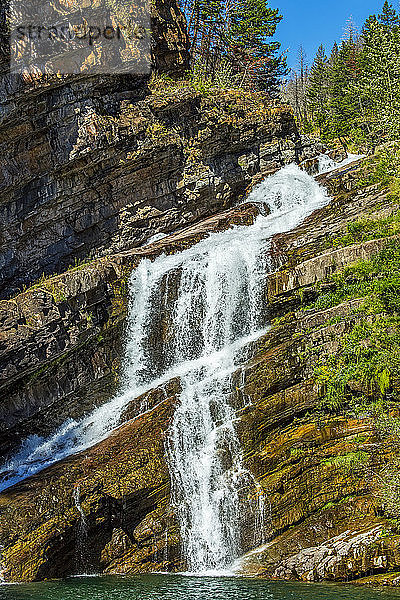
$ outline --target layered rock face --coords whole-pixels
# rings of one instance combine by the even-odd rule
[[[78,260],[114,253],[137,246],[157,232],[168,232],[233,205],[244,192],[255,176],[268,173],[292,161],[299,162],[317,153],[316,145],[299,137],[290,109],[279,105],[274,106],[266,96],[231,92],[202,96],[189,88],[171,92],[164,90],[146,97],[146,81],[130,76],[83,79],[9,93],[3,112],[0,137],[3,160],[0,204],[2,231],[0,241],[1,297],[8,297],[45,274],[61,272]]]
[[[321,404],[321,387],[315,381],[315,370],[337,352],[343,337],[361,321],[360,307],[364,306],[362,297],[342,303],[332,308],[302,311],[301,307],[314,301],[330,287],[326,282],[331,274],[358,261],[369,260],[392,241],[383,238],[326,251],[327,239],[339,238],[345,222],[355,222],[362,213],[373,219],[385,218],[395,210],[383,188],[374,186],[354,192],[348,191],[357,179],[356,171],[321,179],[336,196],[330,206],[314,213],[301,227],[286,235],[275,237],[275,251],[282,261],[282,268],[267,279],[270,315],[277,318],[272,329],[258,345],[246,371],[241,394],[252,401],[241,413],[239,426],[246,455],[246,463],[261,483],[267,503],[265,545],[243,557],[240,566],[242,572],[261,575],[268,578],[310,581],[354,581],[362,583],[398,583],[399,562],[397,529],[385,518],[380,496],[381,474],[388,465],[398,464],[399,448],[396,438],[382,434],[371,411],[352,412],[326,411]],[[390,414],[398,414],[395,406]],[[354,382],[355,395],[359,388]]]
[[[274,578],[316,580],[396,581],[399,568],[398,537],[382,514],[375,488],[377,472],[400,454],[397,445],[382,439],[370,415],[328,414],[320,410],[320,391],[314,380],[315,361],[334,352],[342,335],[354,325],[361,300],[348,301],[330,310],[300,311],[305,298],[314,299],[321,292],[316,285],[340,266],[375,255],[388,241],[379,239],[335,250],[324,250],[327,235],[337,236],[361,211],[377,218],[393,210],[384,190],[374,187],[349,192],[356,179],[352,171],[325,181],[330,189],[343,190],[329,206],[314,213],[302,226],[288,234],[277,235],[273,243],[274,260],[283,267],[267,279],[270,316],[279,318],[271,330],[253,345],[252,358],[237,376],[236,397],[238,431],[247,468],[257,477],[264,500],[264,537],[269,543],[241,559],[241,571]],[[32,580],[90,570],[109,573],[132,573],[160,570],[181,570],[184,566],[179,531],[171,506],[168,468],[165,462],[165,442],[179,391],[179,380],[173,380],[140,399],[133,399],[120,420],[129,420],[98,446],[59,463],[3,493],[0,497],[3,577],[7,580]],[[197,238],[182,234],[158,242],[158,249],[143,249],[142,253],[186,247]],[[250,205],[223,218],[224,227],[231,222],[251,223],[257,211]],[[85,279],[86,266],[79,270],[50,280],[59,290],[64,277]],[[251,548],[252,531],[244,530],[244,547]],[[148,412],[137,417],[135,412],[144,399]],[[133,260],[127,253],[120,255],[120,263]],[[112,259],[101,259],[99,266]]]
[[[118,385],[129,274],[144,252],[137,247],[158,232],[167,232],[219,212],[216,222],[212,220],[167,242],[168,253],[185,246],[185,236],[194,240],[217,227],[221,229],[233,222],[252,220],[252,208],[224,214],[220,211],[234,204],[252,183],[292,161],[301,162],[319,153],[320,145],[299,135],[289,108],[270,101],[265,94],[252,95],[241,91],[200,95],[187,86],[158,90],[139,101],[144,92],[143,83],[131,78],[97,78],[29,90],[24,96],[9,96],[3,121],[5,162],[4,167],[3,222],[3,297],[8,296],[24,282],[37,281],[29,290],[1,303],[2,337],[0,345],[3,366],[1,376],[2,452],[8,451],[18,440],[32,433],[50,433],[67,417],[76,418],[112,396]],[[27,153],[18,152],[23,117]],[[65,274],[54,279],[45,274],[66,270]],[[37,143],[32,131],[36,128],[41,141]],[[76,265],[77,258],[89,261]],[[87,259],[95,254],[99,260]]]
[[[123,333],[128,304],[128,284],[130,273],[142,258],[152,258],[164,252],[172,253],[191,246],[213,231],[221,231],[235,224],[250,225],[258,213],[259,208],[249,203],[229,210],[143,248],[129,251],[96,260],[88,264],[68,270],[65,274],[44,280],[25,292],[10,300],[0,301],[0,319],[1,325],[0,354],[1,358],[0,379],[1,450],[3,455],[30,434],[50,434],[67,418],[78,418],[91,409],[109,399],[117,389],[121,377],[120,368],[123,355]]]
[[[146,399],[151,408],[145,415],[128,423],[98,446],[51,469],[44,478],[40,476],[32,480],[34,486],[22,499],[17,490],[13,498],[22,500],[19,506],[3,505],[1,530],[2,541],[9,549],[2,555],[3,575],[7,580],[24,581],[102,571],[109,573],[127,573],[156,570],[181,570],[185,567],[181,557],[179,531],[169,504],[169,477],[164,455],[163,439],[174,409],[174,399],[179,388],[178,382],[172,382],[164,388],[153,391]],[[31,533],[26,538],[23,532],[29,520]]]
[[[60,272],[77,258],[82,258],[108,247],[119,226],[120,212],[135,196],[135,169],[122,167],[126,154],[140,143],[136,138],[137,129],[142,132],[141,141],[146,135],[146,128],[135,128],[135,119],[140,118],[140,109],[128,124],[120,114],[149,94],[148,85],[149,75],[126,74],[122,75],[98,75],[44,76],[38,79],[9,74],[7,48],[2,46],[0,61],[0,146],[3,159],[0,178],[0,269],[0,297],[7,297],[45,273]],[[151,7],[152,49],[152,69],[172,77],[181,76],[189,67],[188,40],[185,19],[176,1],[155,0]],[[131,173],[132,181],[122,180]],[[141,179],[145,167],[142,163]]]

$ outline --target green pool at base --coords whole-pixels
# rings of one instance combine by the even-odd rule
[[[273,582],[257,579],[225,577],[204,577],[169,575],[146,575],[133,577],[88,577],[70,578],[66,580],[27,584],[0,586],[0,600],[380,600],[400,600],[400,589],[359,587],[347,585],[326,585]]]

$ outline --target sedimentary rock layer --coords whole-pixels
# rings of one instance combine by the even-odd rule
[[[99,259],[72,269],[61,275],[42,280],[31,288],[10,300],[0,301],[0,386],[1,393],[0,412],[0,429],[2,454],[30,434],[52,432],[67,418],[78,418],[93,407],[107,401],[117,389],[123,352],[123,335],[128,299],[128,285],[130,273],[142,258],[151,258],[163,253],[172,253],[191,246],[213,231],[221,231],[235,224],[251,225],[260,209],[251,203],[236,207],[145,247]]]
[[[329,206],[320,210],[294,231],[277,237],[273,246],[277,261],[286,262],[278,274],[269,276],[269,303],[271,315],[281,318],[267,334],[253,344],[251,360],[237,376],[235,405],[238,409],[237,426],[243,449],[245,464],[258,479],[264,499],[264,531],[267,545],[243,558],[241,568],[246,572],[273,577],[308,580],[362,578],[369,574],[399,570],[398,535],[388,532],[388,523],[379,513],[379,505],[374,490],[375,473],[398,455],[398,447],[382,440],[370,415],[330,415],[320,411],[320,391],[314,380],[315,361],[334,352],[342,336],[357,322],[360,300],[346,302],[332,309],[303,312],[299,309],[307,294],[312,297],[319,293],[315,285],[340,265],[372,255],[388,241],[379,240],[332,251],[326,251],[326,233],[337,235],[362,207],[377,216],[387,214],[391,209],[384,192],[373,187],[343,195]],[[0,497],[1,523],[0,542],[3,546],[3,575],[10,580],[29,580],[70,574],[80,567],[108,573],[131,573],[160,569],[176,570],[183,567],[179,534],[170,505],[168,468],[165,463],[165,441],[179,388],[179,380],[173,380],[161,388],[150,392],[146,398],[148,411],[139,417],[135,415],[139,401],[134,401],[122,417],[130,420],[97,446],[58,464],[4,492]],[[84,566],[76,537],[84,542],[89,563]],[[251,547],[251,530],[243,532],[245,547]],[[62,290],[60,283],[69,273],[51,280]],[[347,461],[355,452],[363,461]],[[120,265],[130,253],[120,255]],[[248,209],[251,219],[255,208]]]
[[[264,94],[251,95],[240,92],[225,92],[202,95],[190,88],[164,89],[149,96],[145,81],[127,76],[73,80],[9,94],[0,126],[0,147],[3,158],[0,200],[0,219],[2,226],[0,241],[0,297],[8,297],[41,276],[63,271],[77,260],[118,252],[138,246],[155,233],[171,231],[232,206],[256,177],[273,171],[285,164],[317,154],[316,144],[299,136],[291,111],[288,107],[273,104]]]

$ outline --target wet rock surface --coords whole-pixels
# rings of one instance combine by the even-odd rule
[[[304,224],[288,234],[275,237],[273,251],[280,270],[268,278],[268,298],[271,315],[284,318],[252,346],[251,359],[233,378],[237,383],[234,404],[238,411],[237,430],[242,444],[244,464],[257,477],[264,500],[263,528],[266,544],[242,558],[240,570],[267,577],[311,581],[328,580],[395,583],[399,567],[398,536],[382,516],[374,489],[374,478],[380,467],[399,455],[397,446],[382,441],[371,416],[326,415],[321,413],[319,391],[313,380],[315,360],[336,351],[340,337],[354,325],[361,300],[353,300],[328,310],[301,311],[301,291],[312,294],[313,285],[342,264],[373,255],[386,242],[381,240],[328,252],[325,243],[327,234],[337,235],[363,206],[378,216],[391,209],[385,201],[385,191],[372,188],[349,192],[307,219]],[[0,542],[4,549],[2,554],[3,576],[8,580],[32,580],[64,575],[87,569],[107,573],[128,573],[183,569],[181,540],[170,501],[168,468],[165,462],[165,443],[179,390],[179,379],[131,401],[121,416],[121,425],[111,436],[93,448],[61,462],[0,494]],[[258,211],[252,204],[209,219],[203,228],[193,227],[136,251],[123,253],[97,261],[92,280],[87,277],[94,265],[88,265],[50,280],[54,296],[64,289],[66,306],[75,305],[78,297],[87,301],[96,285],[92,282],[120,282],[123,269],[131,270],[142,256],[151,256],[188,247],[210,231],[236,224],[250,224]],[[111,319],[111,338],[118,337],[126,306],[126,289],[121,289],[112,311],[105,311],[107,324]],[[4,323],[14,335],[13,322],[26,301],[23,294],[5,312]],[[48,307],[46,293],[35,299],[49,316],[58,304]],[[253,531],[242,531],[243,548],[252,548]],[[348,465],[344,457],[359,452],[363,461]],[[37,322],[45,326],[42,316]]]
[[[123,426],[104,441],[90,449],[50,468],[2,494],[0,504],[2,542],[7,549],[2,553],[2,576],[7,580],[22,581],[65,576],[80,572],[133,573],[156,570],[177,570],[183,568],[179,547],[179,532],[168,502],[169,494],[169,476],[164,457],[164,435],[173,413],[176,389],[170,388],[161,403],[156,400],[152,409]]]
[[[260,209],[252,204],[246,204],[219,214],[143,248],[101,259],[72,269],[61,275],[41,281],[32,288],[10,300],[0,301],[0,387],[2,394],[0,405],[1,448],[3,455],[29,434],[43,434],[52,432],[67,418],[78,418],[97,405],[103,404],[117,391],[123,352],[124,326],[127,308],[129,275],[143,257],[153,258],[163,253],[172,253],[189,247],[214,231],[220,231],[235,225],[251,225]]]

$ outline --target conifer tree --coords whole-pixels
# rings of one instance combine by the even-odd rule
[[[279,88],[280,79],[286,72],[286,58],[279,52],[281,43],[271,40],[282,17],[277,9],[270,8],[267,0],[184,0],[183,8],[187,18],[193,63],[200,67],[206,76],[214,77],[217,70],[228,65],[238,77],[242,83],[256,89],[266,89],[272,94],[276,94]]]
[[[313,64],[308,84],[307,94],[313,126],[319,128],[322,135],[327,138],[339,138],[345,146],[347,139],[373,147],[384,140],[398,138],[400,134],[400,22],[399,15],[392,5],[386,0],[380,14],[370,16],[366,21],[359,36],[352,22],[347,23],[345,37],[339,46],[335,44],[328,60],[324,55],[323,48],[319,48]]]
[[[228,51],[247,76],[254,81],[256,89],[266,89],[272,92],[278,91],[280,78],[286,73],[285,57],[279,55],[280,43],[275,41],[268,41],[274,34],[278,24],[282,19],[278,9],[271,9],[266,0],[235,0],[229,12],[229,21],[226,32],[226,38],[229,44]]]
[[[395,27],[399,25],[399,18],[392,4],[385,0],[382,11],[378,18],[379,22],[382,24],[386,31],[391,31]]]
[[[328,83],[328,75],[327,71],[328,63],[328,59],[326,55],[324,46],[320,45],[311,68],[307,89],[307,95],[311,117],[313,121],[318,127],[321,135],[323,131],[327,120]]]
[[[377,143],[382,137],[397,135],[399,131],[400,99],[399,76],[399,20],[391,5],[385,2],[382,13],[377,18],[374,14],[368,19],[362,33],[363,48],[362,53],[362,67],[358,84],[355,89],[368,111],[368,125],[372,143]]]
[[[354,108],[353,97],[348,91],[351,76],[348,64],[351,51],[351,42],[342,42],[338,50],[333,53],[329,62],[328,75],[328,112],[330,137],[338,138],[342,144],[346,149],[347,145],[345,139],[351,128],[354,116]]]

